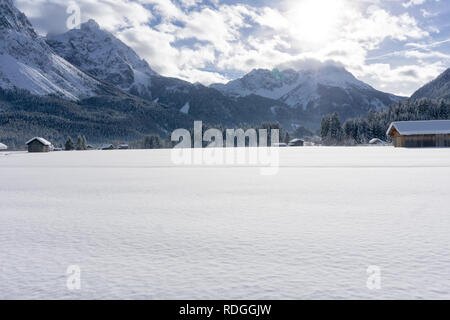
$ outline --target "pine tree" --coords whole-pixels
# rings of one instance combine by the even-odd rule
[[[445,120],[450,119],[450,104],[446,104],[444,100],[441,100],[440,103],[438,111],[439,115],[439,119]]]
[[[324,142],[327,139],[330,128],[330,117],[329,115],[322,117],[321,126],[321,137]]]
[[[71,151],[75,149],[75,147],[71,137],[69,136],[66,141],[65,144],[65,150],[67,151]]]
[[[284,139],[284,143],[289,144],[291,140],[291,138],[288,132],[286,132]]]
[[[86,150],[87,148],[86,142],[86,138],[84,136],[84,140],[82,136],[78,136],[76,146],[76,150],[83,151],[81,150]]]
[[[143,141],[143,148],[146,149],[159,149],[162,147],[161,138],[157,135],[152,135],[150,136],[146,136]]]

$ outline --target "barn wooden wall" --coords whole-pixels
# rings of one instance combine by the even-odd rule
[[[397,133],[396,133],[394,137],[394,145],[397,147],[418,148],[435,147],[450,147],[450,134],[442,135],[419,135],[403,136]]]
[[[32,142],[28,145],[28,152],[34,153],[41,152],[50,152],[50,146],[46,146],[42,144],[36,140]]]

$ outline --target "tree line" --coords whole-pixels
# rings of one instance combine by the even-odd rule
[[[371,110],[366,117],[353,118],[349,119],[342,123],[337,113],[322,117],[320,133],[323,145],[347,145],[366,144],[372,139],[377,138],[386,141],[391,141],[390,137],[387,137],[386,132],[392,122],[399,121],[441,120],[446,120],[450,119],[450,100],[441,100],[422,99],[418,100],[409,100],[392,105],[386,109],[378,111]]]

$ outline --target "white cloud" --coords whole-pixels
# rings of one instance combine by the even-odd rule
[[[427,1],[425,0],[410,0],[402,4],[405,8],[408,8],[412,6],[421,5],[425,3]]]
[[[108,30],[113,31],[126,27],[137,26],[148,23],[153,17],[151,11],[147,10],[138,2],[130,0],[77,0],[75,3],[80,6],[82,22],[90,19],[94,19],[104,28]],[[66,27],[66,19],[70,16],[66,11],[69,4],[74,1],[64,0],[16,0],[15,2],[19,9],[23,10],[26,14],[34,23],[34,25],[39,32],[44,34],[48,32],[64,32]]]
[[[368,65],[364,68],[364,75],[359,76],[365,81],[379,83],[379,89],[390,92],[394,92],[403,96],[411,96],[411,87],[415,87],[416,89],[437,77],[445,69],[445,65],[439,61],[431,64],[423,64],[425,63],[410,65],[405,65],[397,67],[390,66],[392,65],[380,63]],[[379,79],[383,80],[381,83]]]

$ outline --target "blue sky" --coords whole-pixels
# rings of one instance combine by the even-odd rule
[[[450,66],[450,0],[280,0],[276,1],[260,0],[103,0],[15,0],[16,5],[24,11],[40,34],[63,32],[67,30],[66,22],[70,14],[66,12],[69,5],[79,6],[82,22],[93,19],[137,51],[154,69],[162,74],[202,83],[224,82],[241,76],[255,68],[305,68],[316,62],[333,61],[344,66],[357,77],[380,90],[401,95],[409,95]]]

